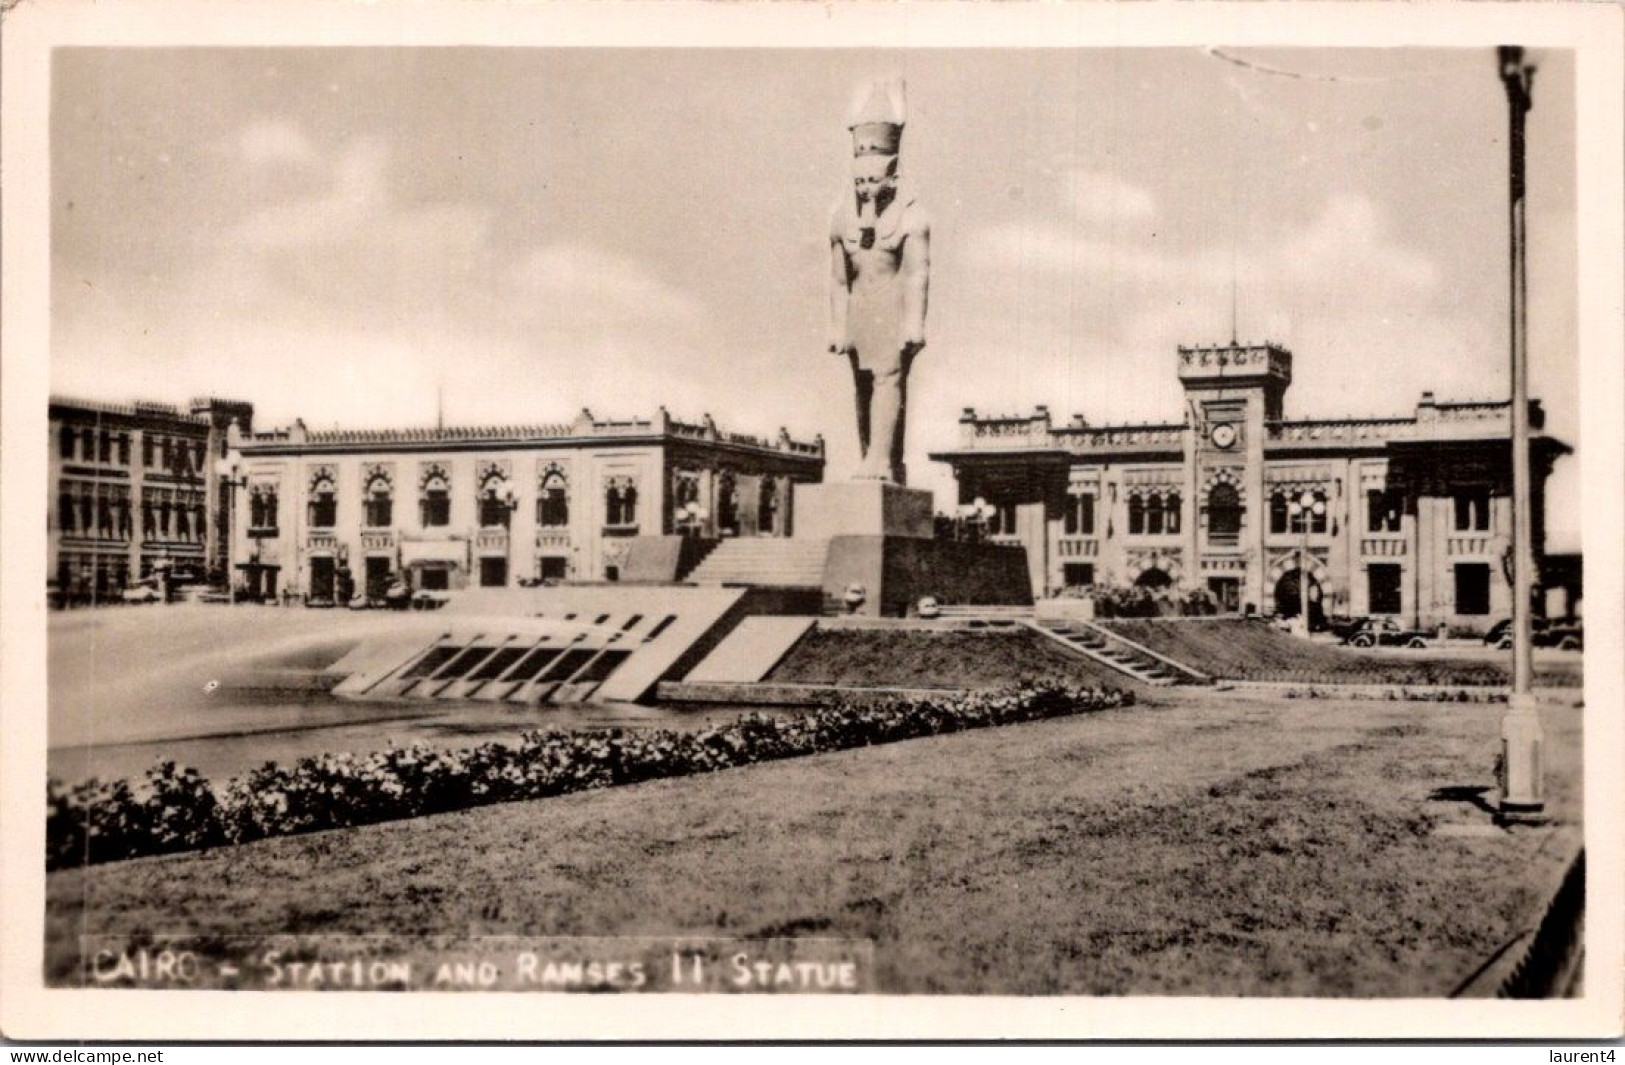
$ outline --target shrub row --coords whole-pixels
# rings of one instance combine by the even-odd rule
[[[1479,688],[1419,688],[1387,687],[1376,690],[1362,690],[1356,687],[1319,688],[1312,686],[1286,689],[1282,694],[1286,699],[1319,699],[1391,701],[1445,703],[1506,703],[1509,697],[1505,691]]]
[[[339,753],[307,757],[288,767],[269,763],[217,788],[195,771],[167,762],[148,772],[143,783],[88,781],[71,787],[54,778],[48,782],[47,869],[53,869],[245,842],[276,836],[352,826],[728,768],[803,755],[1092,711],[1132,703],[1132,695],[1115,689],[1034,684],[1012,689],[917,699],[854,698],[796,716],[772,718],[757,713],[699,731],[526,732],[517,743],[491,743],[457,750],[437,750],[417,745],[358,755]]]

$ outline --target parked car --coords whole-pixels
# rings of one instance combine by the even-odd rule
[[[924,596],[917,603],[917,616],[922,619],[938,619],[941,614],[940,604],[934,596]]]
[[[1436,634],[1431,630],[1407,628],[1390,618],[1369,618],[1344,637],[1344,642],[1355,647],[1394,646],[1417,648],[1425,648]]]
[[[120,597],[123,602],[133,604],[145,604],[163,601],[164,596],[159,584],[158,578],[148,577],[137,581],[120,593]]]
[[[1553,647],[1565,650],[1583,650],[1583,625],[1577,620],[1570,622],[1555,622],[1539,616],[1531,618],[1531,640],[1535,647]],[[1499,621],[1485,633],[1484,644],[1504,650],[1511,649],[1513,642],[1511,618],[1506,618]]]
[[[1330,632],[1343,642],[1348,642],[1349,638],[1368,622],[1369,618],[1340,615],[1330,615],[1325,618],[1325,629]]]

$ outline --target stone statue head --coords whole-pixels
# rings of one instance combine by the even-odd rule
[[[860,204],[873,202],[880,208],[895,195],[897,182],[898,156],[894,155],[864,154],[855,156],[853,162],[853,178],[855,195]]]

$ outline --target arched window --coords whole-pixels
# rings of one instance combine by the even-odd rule
[[[1207,510],[1208,518],[1208,540],[1213,543],[1232,544],[1239,539],[1244,511],[1239,493],[1233,485],[1221,481],[1209,490]]]
[[[717,495],[716,514],[718,531],[720,535],[738,536],[739,532],[739,513],[736,482],[732,473],[724,472],[719,477],[717,483]]]
[[[771,535],[775,530],[776,517],[778,506],[777,482],[770,476],[764,475],[760,481],[757,518],[758,532],[764,535]]]
[[[1132,536],[1146,533],[1146,508],[1144,498],[1137,494],[1129,496],[1128,503],[1128,531]]]
[[[1177,492],[1170,492],[1164,498],[1164,532],[1171,534],[1178,534],[1182,527],[1182,495]]]
[[[322,472],[312,478],[308,504],[308,523],[312,528],[329,529],[336,525],[337,509],[336,486],[332,473]]]
[[[537,525],[547,528],[561,528],[569,525],[569,508],[567,479],[561,470],[554,468],[544,474],[537,499]]]
[[[1161,535],[1164,531],[1164,502],[1161,494],[1152,494],[1146,502],[1146,533],[1153,535]]]
[[[560,467],[549,467],[548,472],[541,474],[541,483],[536,490],[536,523],[544,528],[563,528],[570,523],[570,484]]]
[[[426,528],[449,526],[451,504],[449,474],[439,464],[429,464],[425,469],[420,481],[420,524]]]
[[[382,472],[374,472],[368,479],[364,489],[364,522],[368,527],[379,528],[388,527],[393,524],[393,487],[389,476]]]
[[[507,477],[494,465],[482,473],[477,496],[477,507],[479,522],[482,528],[508,528],[512,510],[508,503],[509,495]]]

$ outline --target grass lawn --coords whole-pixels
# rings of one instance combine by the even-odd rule
[[[1504,662],[1421,654],[1365,653],[1355,649],[1311,643],[1276,630],[1263,622],[1228,619],[1162,621],[1130,619],[1102,621],[1103,626],[1164,655],[1222,679],[1316,683],[1487,686],[1508,685],[1510,652],[1506,652]],[[1542,686],[1580,686],[1581,674],[1578,659],[1571,663],[1554,663],[1537,666],[1535,681]]]
[[[1140,690],[1144,687],[1126,675],[1099,665],[1029,630],[815,629],[795,645],[766,678],[767,682],[840,685],[861,687],[888,686],[988,689],[1039,680]]]
[[[712,774],[178,856],[65,871],[48,876],[47,968],[52,983],[74,982],[80,933],[536,935],[806,935],[872,938],[878,989],[889,992],[1445,996],[1533,919],[1578,836],[1580,710],[1557,706],[1546,711],[1552,826],[1504,833],[1448,835],[1440,827],[1489,824],[1488,814],[1466,799],[1490,782],[1501,709],[1481,704],[1342,703],[1188,693],[1168,703],[868,748]]]

